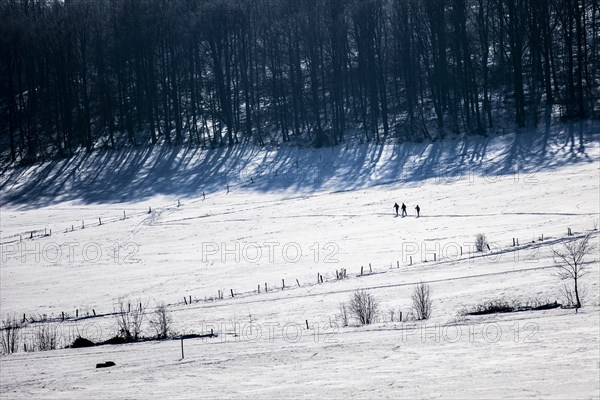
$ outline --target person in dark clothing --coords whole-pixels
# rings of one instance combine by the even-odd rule
[[[396,217],[397,217],[399,213],[398,214],[399,208],[399,206],[396,202],[393,207],[395,208],[396,213]]]
[[[415,208],[417,213],[417,219],[420,215],[420,208],[418,204]]]
[[[402,217],[408,216],[407,215],[406,206],[403,202],[401,207],[402,211]]]

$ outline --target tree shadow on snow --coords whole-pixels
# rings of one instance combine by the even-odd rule
[[[26,209],[33,209],[71,200],[83,204],[138,202],[156,195],[167,195],[179,198],[206,196],[216,193],[226,195],[227,185],[232,190],[243,188],[259,192],[282,191],[348,191],[375,185],[398,183],[413,185],[427,179],[437,179],[441,182],[451,182],[466,174],[491,176],[509,175],[519,172],[553,169],[567,164],[598,161],[597,154],[588,154],[589,143],[595,143],[596,150],[600,136],[598,123],[592,120],[573,123],[542,127],[536,131],[519,132],[493,137],[470,137],[463,139],[452,139],[431,143],[407,143],[394,145],[363,144],[308,150],[286,146],[270,149],[259,148],[248,144],[205,150],[196,147],[180,146],[161,146],[104,150],[91,153],[82,153],[69,159],[56,160],[30,167],[7,169],[0,178],[0,205]]]

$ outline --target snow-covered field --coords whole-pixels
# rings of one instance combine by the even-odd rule
[[[184,340],[185,359],[181,360],[181,343],[176,340],[30,353],[20,352],[0,358],[0,386],[2,398],[70,398],[315,397],[524,398],[598,398],[600,394],[600,267],[597,247],[584,283],[587,288],[586,306],[581,310],[558,309],[465,317],[459,312],[491,299],[550,302],[561,299],[551,251],[567,239],[568,227],[577,239],[590,232],[597,246],[600,212],[600,127],[591,123],[556,128],[544,134],[519,133],[497,137],[392,146],[363,145],[316,150],[286,148],[267,150],[237,147],[232,150],[163,149],[94,153],[18,171],[9,170],[1,176],[1,314],[56,319],[68,316],[65,322],[55,322],[65,343],[80,334],[96,341],[108,339],[116,333],[112,312],[121,297],[134,304],[167,302],[178,333],[218,332],[219,337]],[[381,311],[375,325],[342,327],[339,306],[358,288],[367,288],[381,302]],[[411,292],[420,281],[432,286],[433,317],[425,322],[411,320]],[[474,238],[479,232],[488,236],[490,252],[474,253]],[[394,218],[393,203],[407,203],[409,217]],[[95,370],[96,362],[115,361],[116,367]],[[349,278],[336,281],[336,271],[346,268]],[[421,218],[415,218],[415,205],[421,206]],[[32,332],[39,323],[30,323],[25,332]],[[397,322],[400,311],[409,321]]]

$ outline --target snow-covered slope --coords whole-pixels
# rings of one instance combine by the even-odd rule
[[[600,138],[597,125],[587,124],[558,126],[544,133],[520,133],[497,137],[392,146],[365,145],[316,150],[286,148],[267,150],[240,147],[208,151],[164,148],[91,154],[29,168],[4,172],[1,182],[1,315],[58,318],[64,312],[71,318],[57,325],[66,343],[79,333],[97,341],[115,335],[113,309],[120,297],[129,302],[168,302],[177,332],[184,333],[219,332],[218,339],[187,339],[185,359],[180,361],[180,343],[172,341],[1,356],[1,392],[11,397],[192,397],[196,396],[391,397],[596,397],[600,394],[599,269],[597,249],[585,283],[589,295],[581,313],[560,309],[475,317],[460,317],[460,310],[496,298],[546,302],[561,301],[551,250],[566,240],[569,227],[577,238],[591,232],[594,243],[599,242],[597,227],[600,216]],[[368,288],[382,304],[376,325],[342,327],[339,306],[358,288]],[[399,313],[411,315],[411,291],[418,282],[429,282],[433,295],[433,316],[428,322],[397,322]],[[478,232],[487,235],[491,249],[484,254],[474,252],[473,241]],[[407,203],[409,217],[394,218],[393,203]],[[94,370],[95,363],[111,359],[118,364],[110,370]],[[345,267],[349,279],[336,280],[336,273]],[[416,219],[414,206],[421,206],[421,216]]]

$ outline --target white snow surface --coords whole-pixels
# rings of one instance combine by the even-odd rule
[[[5,170],[0,179],[1,315],[49,322],[28,322],[24,334],[32,336],[41,324],[53,324],[58,330],[62,347],[79,334],[99,342],[116,335],[114,311],[119,298],[133,305],[148,304],[144,335],[152,334],[148,322],[157,303],[167,303],[177,334],[217,332],[217,338],[185,338],[183,360],[179,339],[41,352],[20,352],[0,356],[0,392],[2,398],[251,398],[600,398],[600,275],[598,222],[600,218],[600,130],[597,122],[555,126],[543,132],[519,132],[491,138],[454,139],[427,144],[377,145],[371,144],[315,150],[293,148],[261,149],[239,146],[230,149],[156,148],[97,152],[27,168]],[[596,246],[583,281],[588,295],[581,311],[560,308],[466,317],[461,312],[491,299],[536,303],[563,302],[551,250],[590,233]],[[353,318],[343,327],[340,306],[357,289],[367,289],[380,301],[380,313],[374,324],[360,327]],[[433,300],[432,318],[424,322],[412,319],[412,288],[421,281],[430,284]],[[477,233],[486,234],[491,250],[478,254],[473,247]],[[394,218],[393,202],[406,203],[409,216]],[[95,369],[95,363],[115,361],[115,368]],[[336,280],[336,271],[347,269],[347,279]],[[416,219],[414,206],[421,206],[421,216]]]

